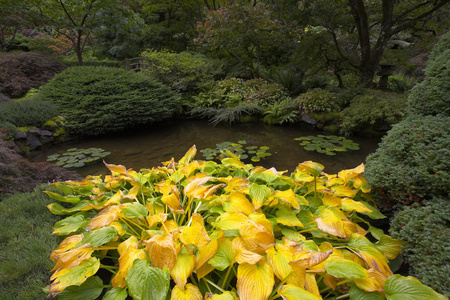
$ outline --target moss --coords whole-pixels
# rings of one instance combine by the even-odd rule
[[[26,126],[22,127],[18,127],[17,130],[18,131],[27,133],[28,132],[32,129],[37,129],[37,127],[31,126]]]

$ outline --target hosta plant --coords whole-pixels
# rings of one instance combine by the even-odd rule
[[[323,165],[309,161],[300,164],[290,176],[274,170],[242,163],[232,152],[220,162],[193,160],[196,150],[194,146],[177,162],[172,159],[158,167],[137,172],[119,165],[107,165],[112,174],[103,177],[90,175],[83,181],[71,181],[54,184],[62,193],[46,193],[64,204],[52,203],[48,208],[55,214],[68,216],[55,224],[53,233],[66,237],[50,257],[55,264],[48,289],[50,295],[67,299],[75,295],[84,299],[95,299],[104,291],[103,299],[174,299],[222,299],[263,300],[280,298],[287,299],[363,299],[446,299],[413,278],[393,275],[388,262],[400,253],[401,241],[393,239],[366,221],[384,217],[374,206],[368,193],[370,189],[361,174],[364,170],[363,165],[331,175],[323,172]]]

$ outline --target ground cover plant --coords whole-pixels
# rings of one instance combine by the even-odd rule
[[[41,88],[40,93],[34,97],[54,104],[65,118],[65,126],[70,133],[80,136],[103,134],[167,119],[173,115],[178,105],[179,96],[164,85],[144,75],[117,68],[95,67],[73,67],[56,76],[51,82]]]
[[[319,153],[323,153],[327,155],[336,155],[336,152],[345,152],[349,150],[359,150],[359,145],[352,140],[337,136],[333,135],[326,136],[324,135],[319,135],[315,136],[310,136],[295,138],[295,140],[301,141],[300,145],[304,147],[305,150],[310,151],[315,151]]]
[[[59,193],[47,192],[49,196],[63,204],[53,203],[48,206],[51,212],[67,217],[55,224],[53,233],[66,237],[50,256],[55,264],[48,289],[50,296],[70,297],[82,295],[83,299],[96,299],[103,291],[105,299],[125,299],[128,295],[135,299],[265,299],[335,299],[349,296],[355,300],[380,299],[447,299],[412,277],[393,275],[388,263],[399,254],[403,242],[391,238],[381,230],[371,226],[369,220],[384,217],[375,207],[369,196],[370,189],[362,175],[364,165],[332,175],[323,172],[324,166],[310,161],[301,163],[289,177],[272,169],[243,164],[231,151],[221,162],[194,160],[197,148],[193,147],[178,161],[171,160],[158,167],[137,172],[119,165],[106,165],[112,173],[103,178],[89,175],[84,181],[72,181],[54,184]]]

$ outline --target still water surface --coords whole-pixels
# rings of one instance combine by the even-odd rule
[[[217,144],[227,141],[234,142],[241,140],[247,140],[247,146],[269,146],[272,155],[252,165],[261,165],[267,168],[274,167],[278,170],[287,170],[291,173],[300,162],[311,160],[323,164],[327,173],[336,173],[343,169],[353,168],[364,162],[367,155],[375,151],[381,139],[371,138],[351,137],[354,141],[360,144],[360,150],[355,151],[341,152],[334,156],[304,150],[294,138],[304,136],[324,134],[316,131],[309,131],[297,126],[270,126],[259,123],[213,126],[202,120],[183,120],[158,124],[146,129],[106,136],[102,136],[65,143],[36,153],[31,161],[45,161],[48,155],[62,153],[71,148],[102,148],[112,153],[104,159],[107,163],[124,165],[135,170],[160,166],[162,162],[172,159],[179,160],[192,145],[196,145],[198,151],[195,159],[205,159],[199,150],[207,148],[215,148]],[[108,169],[102,164],[98,164],[76,169],[83,176],[90,175],[109,174]]]

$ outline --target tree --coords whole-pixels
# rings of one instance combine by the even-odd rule
[[[126,17],[134,14],[118,0],[42,0],[35,5],[40,10],[41,16],[41,21],[46,24],[45,29],[49,30],[53,30],[64,36],[68,37],[71,41],[77,56],[79,65],[83,65],[83,60],[82,53],[89,39],[92,35],[93,30],[97,27],[98,23],[97,18],[101,15],[102,18],[106,18],[111,15],[119,13]],[[139,18],[135,16],[128,19],[127,25],[133,22],[139,22]]]
[[[264,6],[259,4],[254,6],[250,6],[237,4],[223,6],[217,10],[211,10],[206,13],[206,17],[204,22],[200,22],[197,27],[198,35],[196,42],[202,45],[215,49],[224,49],[229,55],[248,67],[253,73],[255,77],[259,77],[259,68],[265,58],[282,49],[287,49],[292,44],[291,33],[281,22],[271,17],[271,12]]]
[[[20,0],[0,0],[0,41],[1,51],[7,51],[14,42],[16,37],[17,32],[21,29],[25,29],[30,24],[30,18],[34,15],[32,9],[27,5],[26,1]]]
[[[408,1],[386,0],[377,1],[355,0],[337,0],[332,2],[324,0],[306,0],[302,2],[301,11],[301,17],[311,25],[325,27],[329,34],[339,55],[355,68],[359,70],[360,82],[370,87],[377,69],[390,39],[397,34],[413,29],[417,26],[423,26],[426,21],[430,20],[435,13],[449,3],[449,0],[428,0],[424,1],[414,0]],[[351,53],[344,51],[345,47],[352,49]],[[357,56],[353,55],[357,52]]]

